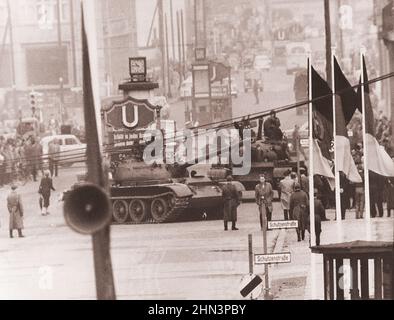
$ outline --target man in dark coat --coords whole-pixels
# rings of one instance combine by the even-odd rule
[[[16,185],[12,185],[12,192],[8,195],[7,200],[7,206],[10,216],[9,224],[9,228],[10,238],[13,238],[13,231],[14,229],[18,230],[18,233],[19,237],[24,237],[22,233],[22,229],[24,228],[23,223],[23,213],[24,215],[22,200],[21,202],[21,197],[16,191],[17,187]]]
[[[283,135],[280,129],[281,124],[279,118],[276,117],[276,112],[272,111],[269,118],[264,122],[264,134],[268,139],[273,140],[282,140]]]
[[[316,189],[315,191],[314,198],[315,218],[315,229],[316,245],[320,247],[320,238],[322,230],[321,225],[321,223],[323,219],[324,216],[325,218],[325,209],[320,199],[318,199],[318,194]],[[310,216],[308,213],[307,219],[307,224],[306,222],[308,232],[310,233]],[[308,211],[309,213],[309,205],[308,207]]]
[[[371,217],[376,218],[374,217],[380,216],[378,217],[383,217],[384,214],[383,209],[383,194],[384,178],[381,176],[371,171],[370,171],[369,175],[370,185],[370,207]]]
[[[260,224],[262,230],[263,228],[263,209],[264,207],[268,223],[272,218],[273,207],[272,203],[274,194],[273,191],[272,185],[268,182],[266,180],[265,176],[261,174],[260,179],[260,183],[256,186],[255,191],[255,197],[256,203],[258,206],[259,210]]]
[[[341,216],[342,220],[346,220],[346,212],[350,207],[350,185],[349,181],[346,176],[343,172],[340,172],[340,191],[341,211]]]
[[[297,220],[298,224],[297,235],[298,241],[305,240],[305,234],[307,214],[307,208],[309,200],[306,192],[302,191],[299,183],[295,183],[295,192],[291,195],[290,200],[290,214],[291,220]]]
[[[387,217],[391,217],[391,211],[394,210],[394,178],[389,178],[388,180],[387,178],[386,191],[387,210]]]
[[[51,178],[50,177],[50,172],[46,171],[43,178],[42,178],[39,189],[39,192],[43,199],[43,203],[42,214],[44,216],[49,214],[48,209],[48,208],[50,204],[50,200],[51,190],[56,191],[53,186],[53,183]]]
[[[224,230],[227,231],[228,229],[228,222],[231,221],[232,223],[232,230],[236,231],[239,228],[236,228],[237,216],[237,208],[240,203],[240,199],[239,194],[235,186],[232,183],[233,179],[230,175],[227,179],[228,183],[222,187],[222,196],[224,203]]]

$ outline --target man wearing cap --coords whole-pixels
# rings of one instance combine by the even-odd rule
[[[239,229],[236,228],[237,216],[237,208],[240,203],[240,197],[236,187],[232,183],[233,179],[230,175],[227,179],[227,183],[222,187],[222,197],[224,201],[224,230],[227,231],[228,229],[228,222],[231,221],[232,223],[232,230],[235,231]]]
[[[43,198],[43,202],[42,215],[44,216],[49,214],[48,209],[50,202],[50,200],[51,190],[56,191],[53,186],[53,183],[51,178],[50,177],[50,173],[47,169],[47,171],[45,171],[44,176],[41,181],[39,189],[39,193]]]
[[[271,221],[272,217],[273,206],[272,204],[274,193],[273,194],[273,189],[270,183],[266,181],[266,179],[264,175],[260,175],[260,183],[256,186],[255,191],[255,196],[256,204],[258,205],[259,209],[260,225],[262,229],[263,227],[263,206],[265,206],[265,210],[267,218],[267,221]]]
[[[23,206],[20,195],[16,192],[17,186],[13,184],[11,188],[12,190],[10,194],[8,195],[7,200],[7,205],[10,216],[9,224],[9,228],[10,238],[13,238],[13,231],[14,229],[18,230],[18,236],[20,237],[24,237],[22,233],[23,225]]]
[[[295,192],[291,195],[290,200],[290,215],[291,219],[297,220],[298,224],[297,235],[298,241],[305,240],[305,234],[307,214],[307,209],[309,200],[306,192],[302,191],[299,183],[295,183]]]

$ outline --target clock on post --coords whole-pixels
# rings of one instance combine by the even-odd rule
[[[132,83],[133,82],[145,82],[146,80],[147,69],[146,62],[146,57],[131,57],[133,58],[129,58],[129,71]]]

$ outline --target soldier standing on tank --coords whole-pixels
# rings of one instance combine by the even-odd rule
[[[227,179],[227,183],[223,186],[222,191],[222,196],[224,203],[224,230],[227,231],[228,229],[228,221],[232,222],[232,231],[240,230],[236,228],[237,216],[237,208],[240,203],[240,197],[236,187],[232,183],[233,179],[230,175]]]
[[[274,193],[273,194],[273,189],[270,183],[266,181],[265,175],[260,175],[260,183],[256,186],[255,191],[255,199],[259,209],[260,225],[262,229],[263,227],[263,215],[262,217],[263,211],[263,206],[265,206],[265,210],[267,218],[267,221],[271,221],[272,217],[273,206],[272,204]]]

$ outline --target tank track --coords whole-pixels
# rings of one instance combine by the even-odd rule
[[[132,200],[141,200],[150,203],[156,199],[163,199],[169,196],[173,196],[175,199],[174,206],[167,211],[163,220],[159,222],[154,220],[154,219],[149,211],[148,218],[141,222],[132,221],[130,216],[127,221],[123,223],[118,222],[113,219],[112,225],[133,225],[156,224],[169,223],[179,221],[179,220],[184,212],[189,206],[191,197],[182,198],[176,197],[175,193],[171,192],[167,192],[160,194],[156,195],[144,196],[138,196],[116,197],[111,197],[112,203],[117,200],[121,200],[126,201],[129,205]]]

